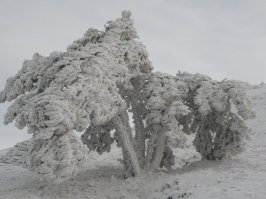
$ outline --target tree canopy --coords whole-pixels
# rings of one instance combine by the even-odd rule
[[[108,22],[105,26],[105,32],[90,28],[81,39],[76,40],[68,47],[66,52],[54,52],[45,57],[35,53],[32,60],[26,60],[23,64],[22,68],[15,76],[8,79],[5,88],[0,94],[0,102],[13,101],[5,116],[5,125],[15,120],[15,125],[20,129],[27,127],[28,133],[32,134],[32,139],[19,144],[10,152],[10,156],[20,156],[25,161],[20,161],[21,165],[30,169],[50,180],[61,180],[75,175],[78,167],[86,158],[89,150],[95,150],[99,153],[110,152],[112,143],[116,142],[122,149],[125,177],[138,176],[145,170],[156,170],[161,167],[170,169],[174,162],[173,148],[178,147],[183,134],[195,134],[194,144],[203,157],[212,160],[221,159],[242,150],[244,141],[248,131],[245,120],[254,117],[250,102],[245,93],[245,89],[241,82],[230,80],[216,81],[204,75],[178,72],[175,76],[158,72],[154,72],[145,47],[139,40],[129,11],[123,11],[121,18]],[[133,114],[134,130],[130,127],[129,113]],[[82,138],[75,136],[74,131],[83,132]]]

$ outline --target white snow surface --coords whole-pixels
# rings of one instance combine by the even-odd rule
[[[191,145],[191,140],[189,140],[183,149],[176,150],[177,167],[169,173],[162,171],[155,173],[145,173],[140,177],[135,178],[123,179],[123,169],[119,160],[121,157],[121,149],[114,146],[111,153],[105,153],[100,156],[92,151],[88,162],[82,168],[77,176],[72,179],[67,180],[59,184],[52,184],[42,180],[35,174],[25,169],[0,162],[0,198],[3,199],[25,198],[30,199],[47,198],[59,199],[76,198],[103,199],[107,198],[112,199],[164,199],[187,198],[204,199],[208,198],[217,199],[265,199],[266,197],[266,134],[266,85],[261,85],[247,91],[252,98],[257,117],[247,122],[251,130],[246,149],[244,152],[227,160],[215,161],[200,160],[199,155],[195,151]],[[7,150],[1,150],[0,156],[5,154]]]

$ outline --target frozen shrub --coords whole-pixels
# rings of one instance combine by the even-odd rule
[[[152,66],[145,48],[139,40],[131,18],[131,13],[123,10],[121,18],[108,22],[105,27],[105,31],[100,31],[90,28],[81,39],[75,41],[68,47],[66,52],[53,52],[47,58],[36,53],[31,60],[26,60],[23,64],[22,69],[13,77],[7,80],[5,88],[0,94],[0,102],[13,101],[5,116],[5,125],[15,120],[15,125],[20,129],[27,127],[28,133],[32,134],[32,139],[17,145],[7,153],[7,158],[3,161],[16,163],[36,172],[47,179],[60,181],[75,175],[80,164],[85,160],[89,150],[96,150],[100,155],[104,152],[110,152],[112,143],[116,142],[122,149],[125,177],[141,175],[143,169],[153,171],[163,167],[169,170],[174,163],[174,157],[172,149],[176,147],[181,147],[185,139],[184,134],[196,133],[196,138],[194,143],[198,151],[207,159],[220,159],[231,153],[240,151],[244,138],[248,131],[244,121],[254,116],[250,103],[240,82],[232,81],[217,82],[204,75],[183,73],[180,72],[175,76],[152,71]],[[130,126],[128,113],[133,114],[134,132]],[[81,138],[75,136],[74,131],[84,132]]]

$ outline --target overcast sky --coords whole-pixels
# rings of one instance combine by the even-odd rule
[[[145,0],[44,0],[0,0],[0,91],[4,88],[6,78],[14,75],[21,67],[23,60],[30,59],[35,52],[46,55],[53,51],[64,51],[71,42],[81,37],[89,27],[103,29],[103,25],[109,20],[119,17],[122,10],[131,10],[140,39],[146,45],[155,69],[175,75],[178,70],[194,73],[206,74],[217,80],[225,78],[241,80],[256,84],[266,80],[266,0],[260,0]],[[0,124],[0,149],[12,146],[18,141],[30,137],[26,133],[16,129],[11,125],[7,127]],[[7,105],[0,104],[0,119],[1,123]]]

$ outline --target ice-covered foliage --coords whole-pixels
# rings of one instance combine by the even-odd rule
[[[196,74],[195,76],[184,73],[176,74],[178,79],[188,84],[189,91],[184,99],[186,105],[190,107],[190,113],[179,120],[183,126],[184,133],[196,133],[196,137],[194,143],[198,151],[207,159],[221,159],[242,150],[244,145],[245,139],[249,130],[244,121],[255,116],[254,112],[252,111],[251,102],[246,95],[243,83],[235,81],[226,81],[226,80],[219,82],[212,80],[208,77]]]
[[[36,146],[34,150],[30,155],[35,157],[30,159],[35,161],[32,164],[37,171],[39,166],[44,174],[54,172],[49,170],[45,171],[45,161],[37,161],[38,153],[49,154],[54,146],[50,146],[51,143],[57,144],[68,142],[71,130],[82,131],[91,125],[101,125],[111,120],[126,107],[124,100],[120,97],[118,85],[124,89],[130,89],[131,86],[129,80],[138,74],[150,72],[151,68],[146,51],[143,45],[135,39],[137,35],[133,25],[129,12],[122,12],[123,17],[107,24],[104,32],[93,29],[89,29],[85,34],[83,38],[76,41],[68,47],[67,52],[56,52],[47,57],[35,54],[32,60],[25,61],[21,69],[15,77],[8,79],[4,91],[1,92],[1,102],[15,100],[9,108],[5,118],[5,124],[15,121],[18,128],[28,127],[28,132],[33,134],[33,141]],[[83,147],[82,144],[77,150]]]
[[[10,157],[4,160],[8,162],[14,162],[30,169],[50,180],[61,180],[74,176],[80,164],[85,160],[89,150],[95,150],[100,154],[111,151],[111,146],[115,141],[122,149],[125,177],[141,175],[142,170],[156,170],[162,168],[170,169],[174,162],[173,147],[182,147],[185,138],[184,134],[196,133],[196,137],[194,143],[198,151],[207,159],[220,159],[240,150],[248,129],[243,121],[254,116],[251,106],[241,82],[233,81],[227,81],[217,82],[204,75],[183,73],[179,73],[175,76],[152,71],[152,66],[145,48],[139,40],[129,11],[122,11],[122,18],[107,23],[104,31],[89,29],[82,38],[74,42],[68,48],[66,52],[55,52],[46,57],[40,55],[36,53],[31,60],[26,60],[23,64],[22,68],[15,76],[7,80],[5,88],[0,94],[0,102],[13,101],[5,116],[5,125],[15,120],[15,125],[20,129],[26,127],[33,136],[31,140],[19,144],[8,153]],[[129,122],[129,113],[133,114],[134,133]],[[81,138],[75,136],[74,131],[84,132]]]

